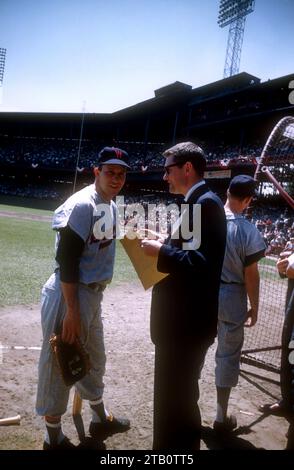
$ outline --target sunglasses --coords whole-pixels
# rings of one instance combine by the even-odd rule
[[[170,173],[170,168],[174,167],[183,168],[181,167],[185,164],[174,163],[176,164],[172,164],[166,167],[164,167],[164,171],[168,176]]]

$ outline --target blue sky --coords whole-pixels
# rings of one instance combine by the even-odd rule
[[[219,0],[0,0],[0,47],[7,47],[7,53],[0,111],[82,112],[84,101],[86,112],[111,112],[153,97],[155,89],[178,80],[196,87],[221,79],[223,75],[228,28],[219,28],[217,22]],[[247,17],[240,69],[257,76],[264,81],[294,72],[293,26],[294,22],[294,0],[256,0],[255,11]]]

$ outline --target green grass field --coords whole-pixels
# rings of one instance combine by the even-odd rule
[[[55,263],[54,258],[54,245],[55,235],[48,222],[33,221],[27,220],[20,220],[16,218],[0,217],[0,257],[1,261],[0,280],[0,305],[3,306],[21,304],[27,304],[39,302],[41,287],[49,276],[53,271]],[[132,281],[137,281],[137,276],[131,264],[120,243],[117,241],[117,252],[115,268],[115,273],[113,281],[114,285]],[[13,206],[4,206],[10,211],[18,211],[30,214],[50,215],[50,211],[33,210],[29,208],[16,208]]]
[[[276,260],[275,260],[268,258],[263,258],[260,260],[260,264],[263,265],[274,266],[275,268],[276,264]]]
[[[269,258],[262,258],[259,263],[260,278],[263,280],[269,280],[273,281],[273,286],[275,283],[278,287],[279,284],[283,284],[283,279],[281,279],[279,275],[276,267],[276,263],[278,258],[273,259]]]
[[[51,216],[53,212],[49,210],[39,209],[30,208],[26,207],[9,205],[4,204],[0,204],[0,211],[9,212],[13,211],[14,212],[31,215],[44,215]]]

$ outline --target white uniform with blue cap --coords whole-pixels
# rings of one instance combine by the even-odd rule
[[[98,397],[102,397],[104,387],[103,380],[106,359],[104,346],[103,327],[101,317],[101,304],[104,288],[112,280],[115,253],[116,213],[116,206],[113,201],[105,202],[97,192],[93,184],[74,194],[66,202],[56,209],[53,219],[52,228],[57,231],[56,240],[56,251],[58,246],[60,237],[58,231],[68,225],[85,243],[79,265],[79,300],[81,320],[81,340],[89,354],[92,367],[89,374],[75,385],[83,399],[94,400]],[[57,268],[43,287],[41,301],[41,316],[43,336],[44,339],[39,362],[39,377],[36,409],[38,414],[42,416],[47,415],[53,416],[62,415],[66,410],[70,388],[64,384],[53,357],[49,343],[49,339],[57,324],[61,323],[66,311],[66,306],[62,294],[58,265]],[[102,217],[105,225],[104,233],[108,238],[96,239],[95,223]]]
[[[240,214],[233,213],[227,208],[225,208],[227,223],[227,241],[222,273],[219,300],[218,327],[218,345],[216,355],[216,364],[215,379],[217,387],[226,387],[230,388],[236,386],[238,382],[240,358],[244,337],[244,323],[247,317],[247,296],[244,279],[244,268],[248,259],[256,261],[263,257],[266,246],[264,241],[260,233],[254,225],[247,220]]]

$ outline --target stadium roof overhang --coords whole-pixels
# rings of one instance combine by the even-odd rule
[[[217,81],[197,88],[193,90],[193,97],[190,102],[188,106],[192,106],[201,102],[234,93],[234,92],[243,90],[249,87],[255,86],[259,84],[261,80],[257,77],[252,75],[245,72],[243,72],[236,75],[223,79]]]

